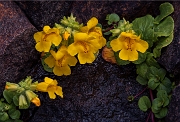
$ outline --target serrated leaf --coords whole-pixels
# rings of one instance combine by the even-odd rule
[[[145,79],[146,79],[146,73],[148,69],[148,67],[146,63],[144,63],[136,65],[137,71],[136,69],[136,73]]]
[[[5,121],[9,119],[9,117],[7,113],[5,112],[1,112],[0,115],[0,121]]]
[[[160,15],[159,15],[155,18],[155,22],[153,23],[157,24],[163,19],[169,15],[174,11],[173,5],[167,2],[166,2],[162,4],[161,4],[159,8],[160,12]]]
[[[8,112],[9,116],[13,119],[19,119],[20,117],[20,111],[15,109],[12,109],[8,110]]]
[[[166,76],[161,82],[166,88],[166,92],[169,93],[171,92],[172,88],[172,83]]]
[[[153,66],[157,68],[160,68],[159,64],[157,62],[154,58],[152,53],[148,53],[147,56],[146,62],[148,66]]]
[[[119,65],[126,65],[130,63],[130,61],[123,60],[119,58],[119,50],[118,52],[114,52],[115,60],[116,58],[116,63]]]
[[[155,58],[160,57],[161,53],[161,48],[159,48],[155,47],[153,50],[153,54]]]
[[[140,64],[146,60],[146,53],[144,53],[138,52],[138,60],[132,62],[135,64]]]
[[[154,38],[154,34],[153,25],[154,19],[151,15],[147,15],[139,18],[137,18],[132,22],[133,26],[132,25],[133,30],[137,33],[136,34],[141,36],[141,40],[142,39],[148,42],[150,48],[151,46],[152,48]]]
[[[161,103],[161,99],[159,98],[155,98],[152,102],[152,107],[151,108],[153,113],[159,113],[161,109],[161,107],[158,107],[161,105],[158,103]]]
[[[144,78],[139,75],[136,77],[136,81],[137,81],[142,85],[146,85],[148,83],[147,79]]]
[[[9,104],[12,102],[12,99],[14,95],[13,92],[7,91],[9,90],[4,90],[3,92],[3,96]]]
[[[141,110],[145,112],[146,110],[147,112],[147,109],[151,108],[151,104],[150,99],[146,96],[144,96],[140,98],[138,102],[138,105]]]
[[[167,98],[168,96],[166,91],[164,90],[159,90],[157,93],[157,98]]]

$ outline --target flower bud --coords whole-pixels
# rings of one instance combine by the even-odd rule
[[[26,99],[24,95],[21,94],[19,97],[19,109],[27,109],[29,106]]]
[[[34,93],[34,92],[30,90],[26,90],[25,93],[28,100],[30,101],[34,98],[38,96]]]
[[[41,104],[40,99],[37,97],[34,98],[30,101],[36,105],[36,106],[40,106]]]
[[[6,82],[5,90],[6,88],[6,90],[15,91],[19,88],[19,85],[14,83]]]

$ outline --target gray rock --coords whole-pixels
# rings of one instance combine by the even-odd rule
[[[180,99],[180,94],[179,96],[180,92],[180,85],[179,85],[174,89],[171,99],[170,104],[168,110],[168,115],[166,117],[166,122],[180,122],[180,103],[179,105]]]
[[[38,58],[38,54],[34,47],[35,46],[35,42],[33,39],[33,33],[38,30],[36,30],[32,25],[18,6],[13,2],[0,2],[0,53],[0,87],[0,94],[4,88],[5,84],[6,81],[15,82],[19,82],[19,80],[26,76],[28,72],[29,72],[33,65],[37,60]]]

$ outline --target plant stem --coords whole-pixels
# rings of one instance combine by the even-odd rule
[[[110,27],[103,31],[103,33],[107,32],[114,28],[114,26],[113,26],[111,27]]]
[[[135,98],[142,94],[148,87],[144,88],[141,92],[134,96],[134,98]]]
[[[148,117],[146,121],[147,122],[149,122],[149,118],[150,118],[152,112],[150,111],[148,115]]]

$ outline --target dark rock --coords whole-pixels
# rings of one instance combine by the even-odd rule
[[[67,122],[73,121],[80,122],[108,122],[112,121],[129,122],[136,121],[140,122],[144,122],[147,118],[148,112],[142,112],[138,107],[137,103],[140,96],[147,95],[147,91],[138,97],[132,102],[127,102],[127,97],[130,95],[135,95],[144,89],[142,85],[138,84],[135,79],[136,79],[136,70],[135,65],[120,66],[114,65],[110,63],[104,61],[101,55],[99,53],[98,57],[93,64],[88,64],[82,65],[78,64],[74,67],[71,67],[73,73],[69,76],[60,76],[62,77],[55,76],[51,73],[44,72],[42,65],[39,63],[30,74],[34,79],[39,81],[39,82],[43,81],[45,76],[55,79],[59,82],[59,85],[63,87],[64,98],[57,97],[54,101],[50,99],[47,93],[39,93],[42,104],[39,108],[33,108],[28,111],[23,111],[23,118],[22,118],[24,122],[45,122],[43,121],[60,122],[60,121]]]
[[[43,26],[48,25],[52,27],[53,27],[55,22],[58,23],[61,21],[59,20],[63,18],[63,16],[68,16],[70,15],[70,11],[69,10],[71,7],[72,2],[60,1],[61,2],[55,1],[16,1],[17,5],[22,9],[31,22],[38,30],[42,30]]]
[[[166,117],[166,122],[180,122],[180,103],[179,105],[180,97],[180,85],[179,85],[174,89],[171,99],[170,104],[168,110],[168,115]]]
[[[33,34],[36,30],[31,24],[19,7],[13,2],[0,2],[0,53],[0,87],[0,94],[4,88],[6,80],[7,81],[18,82],[21,78],[26,76],[28,71],[32,68],[34,62],[38,60],[38,54],[36,50],[35,52],[34,45],[35,47],[35,42],[33,39]]]

